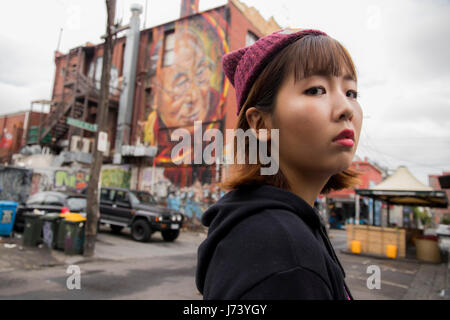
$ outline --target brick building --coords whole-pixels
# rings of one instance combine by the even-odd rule
[[[0,115],[0,164],[10,163],[13,154],[18,153],[22,147],[29,143],[37,142],[32,140],[36,138],[37,131],[40,125],[44,123],[47,114],[33,111],[22,111],[10,114]]]
[[[446,191],[447,199],[450,199],[450,189],[442,189],[438,179],[440,176],[449,175],[450,175],[450,172],[446,171],[448,172],[443,172],[442,175],[428,175],[429,185],[430,186],[435,190],[442,190]],[[432,221],[436,224],[439,224],[442,219],[445,215],[450,215],[450,208],[448,207],[446,208],[435,208],[433,209],[434,215],[434,221]]]
[[[234,128],[237,117],[234,90],[222,71],[221,58],[226,53],[252,43],[260,37],[281,28],[272,18],[266,21],[254,7],[250,8],[236,0],[230,0],[225,5],[202,12],[198,11],[198,0],[182,0],[179,20],[133,33],[133,25],[139,25],[139,8],[134,7],[127,37],[116,38],[113,50],[107,128],[109,149],[104,160],[106,165],[115,166],[117,170],[128,170],[130,179],[125,185],[142,190],[153,189],[155,184],[180,188],[196,185],[214,185],[223,172],[223,168],[204,164],[174,165],[171,158],[171,150],[176,143],[169,139],[175,129],[184,128],[192,133],[194,121],[202,120],[203,129],[216,128],[223,132],[227,128]],[[63,54],[58,52],[54,55],[56,67],[52,97],[53,105],[46,121],[44,136],[49,133],[53,139],[46,145],[56,151],[91,151],[94,134],[90,128],[95,124],[99,95],[103,49],[103,44],[96,45],[88,43]],[[84,124],[80,127],[67,124],[68,117]]]

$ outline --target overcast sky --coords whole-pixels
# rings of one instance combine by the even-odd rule
[[[354,60],[358,71],[358,89],[361,95],[360,102],[364,112],[363,128],[357,154],[361,157],[367,157],[392,170],[405,164],[419,180],[428,185],[427,174],[441,174],[444,169],[450,172],[450,0],[398,0],[392,1],[336,0],[317,0],[313,1],[291,0],[264,1],[260,0],[243,0],[247,5],[256,7],[265,18],[273,16],[282,27],[307,27],[321,29],[338,40],[348,49]],[[50,99],[54,75],[54,52],[57,47],[61,27],[63,30],[59,51],[65,52],[88,41],[98,44],[105,31],[106,16],[104,0],[41,0],[0,1],[0,114],[29,109],[31,100]],[[177,19],[181,0],[149,0],[146,19],[142,15],[142,25],[146,21],[146,28]],[[117,17],[127,24],[130,14],[129,8],[131,3],[141,3],[145,8],[145,0],[117,0]],[[204,10],[225,4],[227,0],[200,0],[200,9]]]

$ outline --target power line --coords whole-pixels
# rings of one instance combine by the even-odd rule
[[[433,165],[420,163],[412,160],[400,158],[398,156],[394,156],[385,152],[383,152],[379,150],[374,146],[369,147],[371,148],[382,156],[387,156],[398,161],[406,162],[414,164],[417,166],[421,166],[422,167],[436,169],[441,170],[445,170],[445,168],[444,166],[448,165],[450,168],[450,163],[448,164],[437,164]],[[370,139],[367,134],[368,140],[370,140]]]
[[[416,164],[416,165],[428,168],[432,168],[440,170],[444,170],[444,166],[446,166],[450,165],[450,163],[440,164],[435,164],[433,165],[420,163],[416,161],[403,159],[385,152],[379,150],[375,145],[375,144],[372,139],[365,130],[363,133],[367,139],[367,148],[368,148],[378,153],[377,154],[377,155],[381,155],[383,158],[385,162],[389,164],[389,161],[383,156],[387,156],[398,161],[406,162]],[[417,137],[425,139],[429,138],[433,138],[431,137]],[[446,138],[444,137],[440,137],[444,139]],[[385,138],[380,138],[383,139],[387,139]],[[426,144],[429,145],[429,143]],[[415,138],[410,138],[413,139]]]

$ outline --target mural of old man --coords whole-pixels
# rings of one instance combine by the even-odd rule
[[[157,145],[159,150],[156,159],[156,164],[171,164],[171,150],[176,143],[170,141],[171,134],[175,129],[184,128],[193,133],[195,121],[203,121],[203,131],[210,128],[222,129],[224,104],[226,94],[225,81],[221,65],[221,56],[229,50],[224,37],[223,29],[207,12],[194,18],[176,22],[174,32],[164,32],[163,28],[154,30],[152,44],[149,55],[151,61],[148,82],[151,87],[150,107],[146,110],[145,118],[141,121],[142,139],[147,145]],[[178,175],[192,174],[202,181],[211,177],[211,173],[205,173],[203,168],[168,168],[165,175],[171,180],[171,176],[178,181],[184,179]],[[186,156],[193,158],[193,152],[187,152]]]

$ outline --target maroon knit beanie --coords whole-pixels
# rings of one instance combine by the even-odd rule
[[[287,46],[306,35],[322,35],[327,36],[327,34],[319,30],[307,29],[283,29],[259,39],[251,45],[234,51],[227,54],[222,58],[223,69],[227,77],[235,88],[237,101],[237,112],[238,116],[242,107],[253,84],[266,65],[272,60],[275,55]]]

